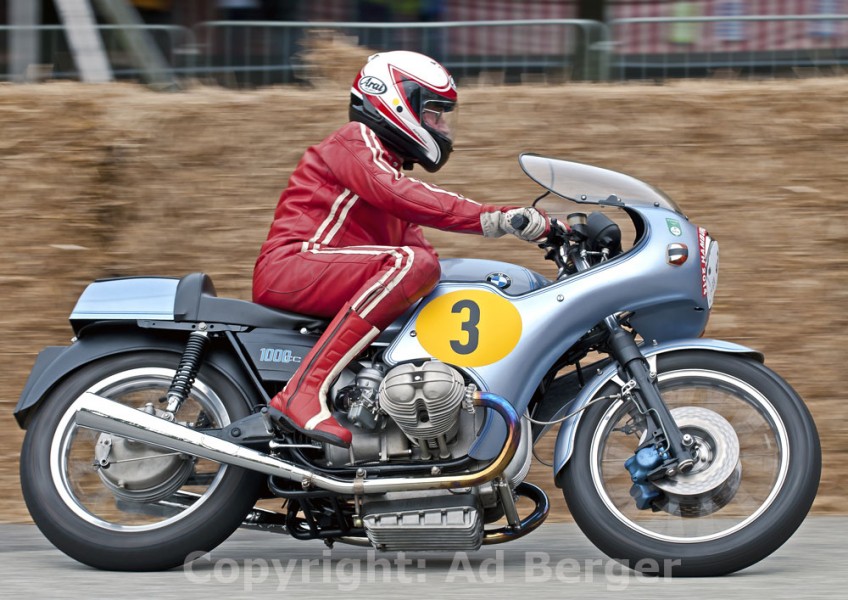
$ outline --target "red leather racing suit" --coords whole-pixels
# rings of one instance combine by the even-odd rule
[[[364,318],[381,330],[389,324],[411,304],[430,291],[438,280],[439,270],[436,251],[425,239],[419,225],[452,231],[482,234],[480,213],[508,209],[482,204],[402,174],[398,157],[387,150],[371,129],[362,123],[352,122],[342,127],[319,144],[308,149],[290,178],[289,185],[280,198],[267,240],[263,245],[254,270],[253,295],[255,302],[291,311],[330,318],[348,302]]]
[[[364,124],[350,122],[316,146],[310,147],[292,174],[278,204],[268,238],[263,245],[254,270],[253,301],[291,311],[333,319],[281,393],[272,398],[271,405],[291,427],[316,439],[343,446],[351,443],[352,433],[334,418],[327,402],[328,389],[343,368],[373,340],[379,332],[435,286],[440,274],[436,251],[424,238],[419,224],[457,232],[482,233],[481,213],[508,209],[478,203],[402,174],[398,157],[386,150],[373,131]]]

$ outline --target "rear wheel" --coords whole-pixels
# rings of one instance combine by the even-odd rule
[[[79,561],[101,569],[139,571],[168,569],[182,564],[191,552],[210,550],[227,538],[240,524],[258,496],[260,476],[251,472],[77,426],[70,407],[82,393],[90,392],[153,414],[163,406],[158,402],[168,390],[179,355],[156,352],[138,352],[104,359],[76,371],[47,397],[27,430],[21,456],[21,478],[24,497],[35,524],[57,548]],[[177,423],[204,428],[219,428],[249,414],[247,402],[232,384],[212,368],[201,369],[190,395],[176,414]]]
[[[657,366],[660,392],[683,433],[693,436],[697,456],[694,470],[652,482],[659,495],[648,510],[639,510],[630,492],[633,481],[624,464],[645,437],[645,420],[632,403],[621,400],[593,405],[585,412],[577,432],[574,452],[562,476],[565,497],[574,518],[586,535],[606,554],[646,573],[685,576],[705,576],[725,574],[750,566],[775,551],[793,534],[808,512],[817,491],[821,465],[820,445],[814,423],[802,400],[782,379],[758,362],[741,356],[688,350],[659,356]],[[610,386],[599,395],[614,394],[617,390]]]

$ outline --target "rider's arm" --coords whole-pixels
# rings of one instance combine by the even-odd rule
[[[340,129],[324,149],[324,160],[340,182],[359,196],[361,200],[376,206],[401,219],[417,224],[444,230],[482,234],[485,230],[480,216],[488,213],[503,212],[515,207],[504,207],[482,204],[403,174],[393,155],[387,152],[372,130],[360,123],[350,123]]]

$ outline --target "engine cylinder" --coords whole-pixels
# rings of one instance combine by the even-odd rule
[[[445,449],[444,442],[455,434],[458,421],[458,415],[465,392],[464,380],[458,372],[446,364],[436,361],[432,361],[418,365],[410,363],[398,366],[389,371],[380,386],[379,397],[380,408],[393,419],[408,437],[423,447],[431,440],[437,441],[443,455]]]

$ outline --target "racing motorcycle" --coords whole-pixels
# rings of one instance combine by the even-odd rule
[[[82,563],[110,570],[159,570],[181,565],[192,552],[212,550],[240,526],[282,533],[297,539],[357,544],[385,551],[470,551],[520,538],[542,525],[550,509],[545,492],[526,480],[537,441],[558,426],[551,473],[580,529],[602,552],[634,569],[655,574],[657,564],[673,565],[662,575],[703,576],[734,572],[767,557],[792,535],[811,507],[820,478],[821,451],[813,419],[795,390],[764,365],[761,353],[737,344],[702,337],[710,314],[719,268],[717,242],[661,191],[633,177],[592,166],[524,153],[519,159],[524,172],[545,189],[535,203],[553,217],[552,233],[539,245],[558,268],[554,280],[523,267],[491,260],[444,259],[439,285],[378,337],[336,380],[328,395],[336,418],[354,433],[349,449],[318,443],[284,427],[267,406],[316,341],[326,321],[217,295],[209,276],[116,278],[95,281],[84,290],[69,318],[76,336],[68,347],[47,347],[39,354],[14,412],[26,432],[20,461],[23,493],[34,522],[56,547]],[[634,240],[624,248],[622,226],[630,227]]]

